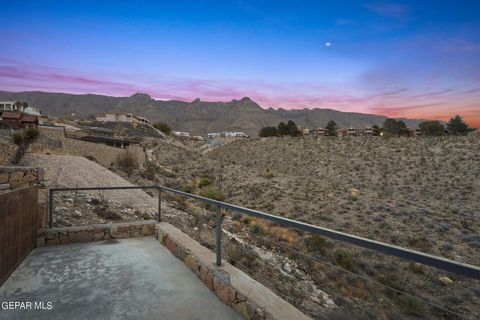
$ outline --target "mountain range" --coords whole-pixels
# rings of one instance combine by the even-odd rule
[[[275,126],[281,121],[293,120],[297,125],[312,128],[324,127],[329,120],[333,120],[341,127],[349,127],[362,128],[366,126],[377,125],[381,126],[387,117],[380,115],[336,111],[332,109],[298,109],[290,110],[269,108],[265,109],[249,98],[245,97],[239,100],[234,99],[228,102],[209,102],[198,99],[191,102],[176,100],[156,100],[147,94],[137,93],[127,97],[118,97],[90,94],[74,94],[33,91],[29,92],[12,92],[0,91],[0,101],[20,101],[25,102],[40,109],[43,114],[56,117],[62,117],[74,114],[76,118],[86,118],[96,113],[103,112],[128,112],[145,117],[154,122],[160,121],[168,124],[176,131],[187,131],[194,135],[204,135],[208,132],[227,131],[242,131],[255,137],[262,126]],[[401,119],[411,128],[416,128],[422,120],[416,119]]]

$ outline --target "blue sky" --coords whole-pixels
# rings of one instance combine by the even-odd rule
[[[0,19],[0,39],[4,45],[0,53],[0,89],[17,91],[34,90],[80,93],[94,93],[125,96],[138,92],[146,92],[159,99],[205,100],[222,101],[249,96],[264,107],[303,108],[315,107],[410,117],[445,118],[460,112],[472,123],[480,126],[480,1],[299,1],[284,3],[277,1],[189,1],[161,2],[65,1],[1,1],[2,15]]]

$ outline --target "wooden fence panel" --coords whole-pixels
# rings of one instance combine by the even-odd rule
[[[0,195],[0,286],[4,282],[36,245],[36,229],[38,205],[38,186],[32,186],[5,193]]]

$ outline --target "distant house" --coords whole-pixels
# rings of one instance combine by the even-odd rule
[[[100,113],[96,115],[96,121],[101,122],[120,122],[135,123],[139,123],[151,125],[151,121],[144,117],[133,115],[135,114],[129,113]]]
[[[302,130],[302,134],[305,135],[310,135],[310,131],[311,133],[310,129],[306,128],[303,128]]]
[[[0,112],[5,111],[15,111],[22,112],[27,114],[39,116],[41,115],[41,111],[37,108],[31,106],[27,106],[25,107],[22,105],[18,107],[16,106],[16,102],[12,101],[0,101]]]
[[[222,132],[208,133],[207,136],[208,139],[212,139],[217,137],[234,138],[248,138],[249,136],[243,132],[234,132],[224,131]]]
[[[190,133],[188,132],[173,131],[172,133],[177,136],[184,137],[190,137]]]
[[[0,112],[5,111],[16,111],[18,110],[15,104],[15,101],[0,101]]]
[[[347,136],[357,136],[358,134],[358,133],[357,129],[353,128],[349,128],[347,129],[343,128],[336,131],[336,135],[340,137]]]
[[[423,132],[421,130],[417,128],[418,129],[408,129],[407,133],[409,137],[415,137],[422,136],[423,134]]]
[[[6,123],[13,129],[21,129],[34,127],[38,127],[39,122],[37,116],[35,115],[31,115],[20,112],[14,112],[6,111],[1,114],[1,120],[5,123]]]
[[[368,136],[378,136],[380,135],[380,131],[379,128],[373,127],[365,127],[363,131],[363,135]]]
[[[315,135],[322,136],[328,136],[330,135],[330,131],[328,129],[322,128],[317,129],[313,130],[313,134]]]
[[[357,136],[358,134],[358,133],[357,129],[353,128],[349,128],[348,130],[347,128],[347,136]]]
[[[220,133],[216,133],[218,132],[214,133],[208,133],[207,136],[208,139],[213,139],[217,137],[220,137]]]

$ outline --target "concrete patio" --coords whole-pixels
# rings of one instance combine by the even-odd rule
[[[224,319],[243,319],[240,315],[220,301],[185,265],[182,261],[176,258],[153,237],[144,237],[46,247],[35,249],[0,288],[0,319],[66,319],[70,320],[81,319]],[[32,302],[31,310],[18,309],[14,310],[4,310],[5,302]],[[35,310],[34,302],[43,302],[46,308],[51,301],[52,306],[51,310]]]

